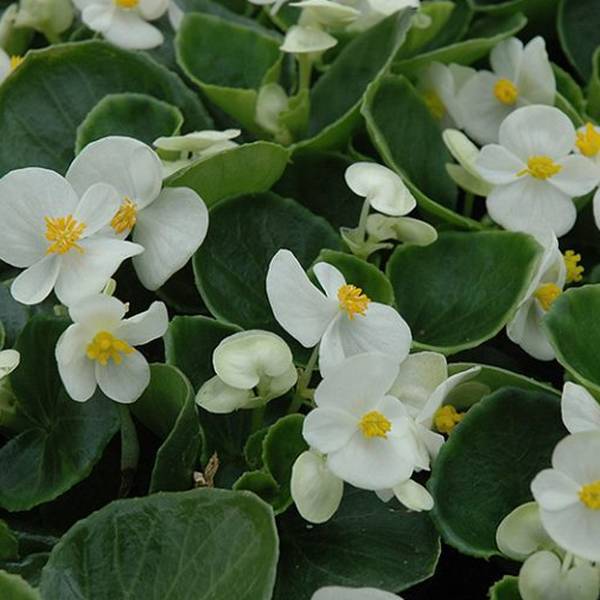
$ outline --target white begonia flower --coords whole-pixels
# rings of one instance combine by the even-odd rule
[[[356,487],[373,491],[391,488],[411,477],[415,461],[415,442],[401,402],[387,393],[396,378],[398,370],[397,361],[385,355],[373,353],[352,356],[329,372],[315,390],[315,403],[317,408],[310,412],[304,420],[303,435],[309,445],[326,456],[326,466],[334,475]]]
[[[366,199],[372,208],[387,215],[394,216],[404,216],[413,210],[416,206],[416,200],[402,180],[394,171],[382,165],[371,162],[358,162],[349,166],[345,172],[345,181],[349,188],[356,194]]]
[[[318,25],[326,27],[341,28],[350,24],[360,16],[360,11],[352,7],[342,3],[330,0],[300,0],[289,5],[303,10],[298,24],[305,26]]]
[[[14,371],[20,364],[20,354],[18,351],[11,349],[8,349],[0,351],[0,381]]]
[[[81,199],[68,181],[53,171],[33,167],[12,171],[0,180],[0,259],[16,267],[26,269],[12,282],[11,293],[16,300],[25,304],[37,304],[47,297],[53,289],[61,302],[68,305],[86,296],[99,292],[124,260],[142,252],[142,246],[103,235],[103,230],[120,204],[116,190],[107,184],[97,184],[80,190]]]
[[[431,244],[437,240],[438,236],[437,230],[428,223],[411,217],[390,217],[379,214],[373,214],[368,216],[366,224],[366,230],[373,242],[380,242],[386,240],[395,240],[416,245],[425,246]]]
[[[403,600],[398,596],[389,592],[373,588],[356,588],[332,586],[327,586],[316,591],[311,598],[311,600]]]
[[[319,368],[324,376],[334,367],[350,356],[367,352],[377,352],[390,356],[399,364],[408,354],[412,338],[409,327],[395,309],[390,306],[371,301],[360,288],[346,282],[340,271],[330,264],[322,262],[314,265],[313,271],[325,293],[321,292],[309,279],[299,262],[289,250],[282,249],[277,252],[270,263],[266,279],[266,288],[269,301],[275,317],[281,326],[305,347],[310,348],[319,344]]]
[[[313,450],[309,450],[302,453],[296,460],[292,468],[290,487],[292,498],[300,515],[307,521],[317,524],[326,522],[335,514],[342,500],[344,486],[343,481],[329,470],[326,463],[326,457]]]
[[[599,173],[586,157],[570,154],[576,139],[575,130],[569,118],[558,109],[546,106],[528,106],[516,110],[503,121],[499,133],[499,144],[490,144],[483,148],[476,162],[477,168],[481,176],[495,187],[487,197],[487,211],[493,220],[506,229],[533,232],[539,229],[549,228],[559,237],[568,232],[575,223],[577,212],[572,199],[590,192],[598,183]]]
[[[115,45],[123,48],[144,50],[154,48],[161,45],[165,39],[159,29],[148,22],[160,18],[167,10],[169,6],[169,0],[73,0],[76,7],[80,10],[83,23],[91,30],[101,33],[105,39]]]
[[[110,183],[118,191],[120,206],[114,212],[110,224],[115,235],[125,237],[133,230],[132,239],[143,246],[144,252],[132,261],[142,285],[151,290],[158,289],[177,271],[185,265],[204,240],[208,227],[208,209],[196,192],[188,188],[167,188],[161,191],[162,181],[162,167],[159,158],[149,146],[135,139],[115,136],[101,139],[86,146],[75,159],[67,171],[66,178],[78,192],[98,182]]]
[[[18,13],[16,14],[14,23],[16,27],[28,27],[41,32],[51,41],[55,41],[58,36],[69,28],[73,22],[74,18],[74,10],[71,0],[20,0]]]
[[[534,38],[525,46],[516,38],[510,38],[499,43],[490,54],[490,62],[493,72],[481,71],[472,76],[461,89],[457,98],[465,117],[462,126],[468,135],[481,144],[493,143],[498,140],[499,128],[504,119],[516,109],[529,105],[553,105],[556,93],[556,84],[554,74],[546,51],[544,39],[538,36]]]
[[[145,357],[134,347],[164,336],[168,326],[168,316],[166,306],[161,302],[153,302],[148,310],[128,319],[124,319],[128,306],[114,297],[98,294],[83,299],[69,308],[69,314],[74,323],[65,330],[57,342],[56,355],[59,373],[68,394],[74,401],[83,402],[92,397],[98,385],[106,396],[120,403],[132,403],[139,398],[150,382],[150,369]]]
[[[20,66],[24,59],[23,57],[16,55],[10,56],[0,47],[0,84],[13,72]]]
[[[361,32],[374,26],[388,16],[394,13],[407,8],[418,8],[420,5],[420,0],[358,0],[354,5],[360,11],[361,16],[355,20],[352,24],[347,27],[348,32]],[[419,26],[419,14],[416,14],[412,24],[414,26]]]
[[[425,102],[434,118],[439,121],[442,128],[446,128],[455,126],[461,128],[467,117],[463,113],[463,109],[457,98],[458,93],[475,73],[474,69],[453,63],[449,65],[436,62],[432,62],[421,74],[419,81],[418,88],[423,95]]]
[[[283,44],[280,46],[280,50],[284,52],[296,54],[311,54],[320,53],[328,49],[333,47],[338,43],[336,38],[335,38],[322,29],[316,26],[293,25],[287,30]]]
[[[408,509],[416,512],[427,511],[431,510],[434,505],[434,500],[425,487],[412,480],[411,478],[398,484],[390,489],[378,490],[376,493],[380,500],[387,503],[394,497]]]
[[[275,135],[283,133],[289,135],[289,132],[284,132],[279,120],[281,113],[289,108],[289,98],[284,89],[278,83],[269,83],[262,86],[259,90],[256,103],[255,120],[257,124],[268,132]]]
[[[520,346],[523,350],[538,360],[548,361],[555,359],[555,353],[550,343],[542,322],[545,315],[557,298],[561,295],[566,281],[567,271],[564,258],[559,249],[558,241],[555,235],[549,232],[537,233],[536,239],[544,248],[544,252],[537,270],[523,299],[511,321],[507,325],[506,331],[509,339]]]
[[[600,181],[600,127],[594,125],[588,121],[584,126],[579,128],[576,133],[575,152],[587,158],[596,169]],[[596,225],[600,229],[600,188],[597,189],[593,199],[593,212]]]
[[[234,334],[222,340],[213,353],[213,365],[216,375],[201,387],[195,401],[206,410],[215,413],[228,413],[241,408],[252,408],[263,405],[270,400],[284,394],[294,386],[297,380],[297,371],[294,365],[292,353],[285,341],[274,333],[258,330],[251,330]],[[252,391],[256,388],[256,394]]]
[[[558,545],[579,557],[596,562],[600,561],[600,431],[586,431],[569,435],[558,443],[554,450],[552,458],[552,469],[543,470],[534,479],[531,485],[533,495],[540,508],[540,516],[545,530]]]
[[[561,412],[563,422],[568,431],[572,434],[585,431],[600,431],[600,406],[597,400],[582,386],[568,381],[564,386],[561,399]]]

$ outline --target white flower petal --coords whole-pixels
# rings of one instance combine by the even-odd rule
[[[367,233],[377,241],[389,239],[395,239],[402,242],[423,246],[429,245],[437,240],[438,234],[436,229],[428,223],[411,217],[388,217],[381,214],[372,214],[368,216],[366,228]]]
[[[19,366],[20,362],[20,354],[17,350],[11,349],[8,349],[0,351],[0,380],[7,376],[12,372]]]
[[[90,29],[97,32],[102,33],[106,32],[110,27],[117,9],[115,5],[112,6],[108,3],[104,4],[98,3],[93,3],[83,7],[79,7],[82,11],[81,18],[83,23]]]
[[[171,0],[140,0],[137,8],[142,17],[147,20],[155,20],[162,16],[167,10]]]
[[[115,337],[123,340],[133,346],[143,345],[155,339],[162,337],[166,332],[169,322],[167,309],[164,303],[159,301],[154,301],[147,310],[123,321],[114,332]]]
[[[561,403],[561,410],[563,422],[570,433],[575,433],[585,431],[589,431],[600,430],[600,405],[592,395],[582,386],[571,382],[566,382],[563,388]]]
[[[558,443],[553,452],[552,461],[553,468],[563,473],[576,482],[583,485],[600,480],[600,462],[598,458],[600,454],[600,431],[588,431],[570,435],[564,438]]]
[[[121,320],[127,312],[127,306],[116,298],[103,294],[97,294],[88,296],[69,306],[69,315],[74,322],[81,324],[89,331],[96,331],[105,330],[112,332],[118,325]]]
[[[218,376],[214,376],[203,384],[197,394],[195,400],[198,405],[209,412],[217,414],[226,414],[239,409],[250,407],[253,399],[253,395],[252,390],[244,390],[226,385]]]
[[[549,361],[555,359],[555,353],[548,339],[548,337],[542,325],[542,320],[545,314],[535,299],[531,299],[520,307],[512,320],[508,323],[506,331],[509,338],[526,352],[538,360]]]
[[[105,183],[96,183],[91,186],[83,195],[73,215],[78,222],[85,224],[85,228],[82,234],[82,238],[89,237],[108,225],[121,204],[121,200],[115,188]]]
[[[61,259],[55,254],[51,254],[46,256],[20,273],[11,285],[11,294],[18,301],[24,304],[31,305],[39,303],[49,295],[56,283],[61,270]]]
[[[312,410],[306,417],[303,424],[303,437],[311,447],[315,448],[321,453],[326,454],[339,450],[346,445],[357,430],[358,423],[357,418],[350,413],[341,409],[325,407]]]
[[[319,262],[312,267],[314,273],[321,287],[324,291],[328,298],[335,300],[337,303],[337,295],[340,288],[346,284],[345,278],[339,270],[331,264],[324,262]]]
[[[527,559],[520,570],[518,584],[520,596],[528,600],[566,600],[566,596],[562,595],[563,590],[561,583],[561,561],[557,555],[553,552],[547,551],[541,551],[535,553]]]
[[[501,42],[494,47],[490,53],[490,64],[495,74],[502,78],[515,82],[516,77],[520,70],[523,56],[523,44],[519,39],[512,37]]]
[[[537,36],[530,41],[525,47],[523,53],[520,70],[515,82],[520,93],[530,104],[540,104],[553,105],[556,93],[556,83],[554,73],[546,50],[544,38]]]
[[[134,349],[131,353],[122,355],[122,362],[118,365],[111,360],[104,366],[95,362],[95,375],[99,386],[106,396],[117,402],[127,404],[135,402],[142,394],[150,382],[150,369],[148,363],[141,353]]]
[[[567,475],[554,469],[547,469],[540,472],[533,480],[531,484],[532,494],[542,510],[553,511],[559,511],[572,505],[579,502],[578,493],[580,485]]]
[[[480,176],[486,181],[495,185],[503,185],[511,183],[519,179],[518,173],[522,171],[527,166],[524,162],[502,146],[495,144],[489,144],[483,148],[475,160],[475,165]]]
[[[594,220],[596,225],[600,230],[600,186],[595,193],[593,199],[593,210]]]
[[[547,180],[561,191],[571,197],[576,197],[584,195],[591,191],[598,184],[600,177],[600,173],[593,163],[585,157],[578,155],[570,155],[556,162],[562,167],[557,174]]]
[[[86,357],[86,348],[90,340],[89,332],[80,325],[76,324],[68,327],[59,338],[56,348],[56,357],[59,374],[67,392],[72,399],[79,402],[83,402],[89,399],[94,393],[97,386],[94,367],[95,363]]]
[[[144,50],[155,48],[163,43],[164,38],[160,30],[144,20],[140,16],[133,12],[127,11],[117,11],[114,15],[109,28],[103,33],[106,40],[122,48]]]
[[[402,600],[399,596],[385,591],[372,588],[355,588],[331,586],[321,588],[314,593],[311,600]]]
[[[417,511],[428,511],[432,509],[434,505],[434,501],[427,489],[411,479],[397,485],[393,488],[394,494],[400,503],[410,510]]]
[[[326,32],[315,27],[310,27],[297,25],[293,25],[288,30],[285,37],[284,42],[280,47],[280,51],[297,54],[322,52],[337,45],[337,40]]]
[[[167,188],[161,192],[156,200],[138,213],[137,220],[133,233],[133,240],[143,246],[145,251],[134,259],[133,263],[141,283],[150,290],[158,289],[176,272],[186,264],[204,240],[208,229],[208,211],[203,201],[193,190],[186,188]]]

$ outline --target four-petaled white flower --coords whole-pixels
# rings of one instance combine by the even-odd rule
[[[558,109],[546,106],[529,106],[515,110],[501,124],[499,134],[499,144],[490,144],[483,148],[476,162],[477,167],[482,177],[494,186],[487,198],[487,209],[491,218],[506,229],[534,232],[540,229],[549,228],[559,237],[568,232],[575,223],[577,212],[572,199],[590,192],[598,183],[599,176],[597,170],[585,157],[571,154],[576,138],[575,130],[569,118]]]
[[[160,18],[167,10],[169,6],[169,0],[73,0],[76,7],[80,10],[83,23],[92,30],[101,33],[106,40],[119,47],[144,50],[160,46],[164,40],[163,35],[158,28],[148,22]]]
[[[319,366],[322,374],[326,376],[330,370],[349,356],[367,352],[378,352],[392,357],[398,365],[408,355],[412,338],[408,325],[394,308],[370,300],[362,289],[347,283],[340,271],[328,263],[321,262],[313,266],[314,274],[325,292],[321,292],[309,279],[299,262],[289,250],[278,250],[271,261],[266,279],[267,295],[274,314],[279,324],[305,347],[313,347],[320,342],[319,355]]]
[[[515,37],[499,43],[490,53],[490,61],[493,71],[481,71],[472,76],[460,90],[457,99],[465,117],[461,125],[469,136],[481,144],[492,143],[498,140],[499,127],[504,119],[514,110],[527,105],[553,105],[556,92],[556,83],[543,38],[538,36],[525,45]]]
[[[116,136],[101,139],[86,146],[69,167],[66,177],[76,191],[81,192],[97,182],[109,183],[118,191],[120,205],[114,211],[110,224],[115,235],[125,237],[133,230],[132,239],[143,246],[145,252],[135,258],[133,262],[137,275],[144,286],[151,290],[157,289],[186,264],[205,238],[208,227],[208,212],[204,203],[197,193],[188,188],[166,188],[162,190],[162,167],[160,159],[150,147],[136,139]]]
[[[153,302],[148,310],[128,319],[124,319],[128,306],[115,298],[102,294],[98,294],[83,299],[69,308],[69,314],[74,323],[65,330],[57,342],[56,355],[59,373],[68,394],[74,401],[83,402],[92,397],[98,385],[106,396],[120,403],[132,403],[140,397],[150,381],[150,370],[147,361],[135,347],[164,336],[168,325],[167,310],[163,302]]]
[[[0,180],[0,259],[14,266],[27,268],[12,282],[11,293],[15,299],[25,304],[36,304],[46,298],[53,289],[61,302],[68,305],[86,296],[99,292],[124,259],[142,253],[142,246],[103,235],[103,230],[119,206],[118,193],[109,185],[102,183],[79,189],[79,195],[63,177],[49,170],[33,167],[12,171]]]

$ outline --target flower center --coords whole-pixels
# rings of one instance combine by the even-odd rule
[[[12,55],[10,58],[10,70],[13,71],[24,61],[24,57],[17,55]]]
[[[387,433],[391,431],[392,426],[390,421],[381,413],[375,410],[364,414],[359,423],[359,427],[366,438],[379,437],[386,439],[387,437]]]
[[[507,79],[499,79],[495,84],[493,90],[494,95],[498,101],[505,105],[510,106],[514,105],[518,99],[519,93],[517,86],[511,81]]]
[[[527,167],[517,173],[517,176],[522,176],[528,174],[533,177],[544,180],[549,178],[555,175],[561,171],[562,166],[556,163],[548,156],[542,155],[538,156],[533,156],[528,159]]]
[[[45,216],[46,230],[45,238],[51,243],[46,252],[48,254],[54,253],[63,254],[74,248],[83,253],[84,249],[77,244],[86,226],[85,223],[80,223],[70,214],[64,217],[59,217],[53,218]]]
[[[454,406],[448,404],[441,407],[437,410],[434,416],[434,425],[437,431],[448,435],[460,421],[461,422],[465,415],[465,413],[458,412]]]
[[[538,287],[534,295],[540,303],[544,311],[548,311],[556,299],[561,295],[562,291],[559,286],[554,283],[547,283]]]
[[[139,3],[140,0],[113,0],[114,4],[118,7],[124,9],[132,9],[136,7]]]
[[[584,267],[578,264],[581,260],[581,255],[576,253],[572,250],[568,250],[564,253],[563,257],[566,269],[566,283],[580,282],[583,278],[582,274],[585,270]]]
[[[364,294],[362,289],[350,284],[347,284],[340,287],[337,294],[340,308],[346,311],[350,319],[353,320],[356,314],[363,316],[365,315],[368,305],[372,301]]]
[[[117,366],[122,363],[122,354],[129,354],[133,352],[133,348],[125,342],[115,337],[111,333],[104,331],[100,331],[87,346],[86,353],[88,359],[97,361],[101,366],[106,366],[111,358]]]
[[[591,483],[585,485],[580,488],[579,493],[579,497],[582,503],[588,508],[595,510],[600,510],[600,479]]]
[[[117,212],[111,221],[111,227],[119,234],[132,229],[137,220],[137,206],[130,198],[126,196]]]
[[[446,112],[446,108],[439,96],[434,90],[429,90],[424,95],[424,99],[427,106],[432,115],[438,120],[442,119]]]
[[[600,151],[600,134],[593,125],[594,124],[588,122],[585,127],[585,130],[577,132],[576,146],[585,157],[595,157]]]

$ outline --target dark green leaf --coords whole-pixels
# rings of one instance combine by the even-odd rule
[[[502,580],[498,581],[489,591],[490,600],[521,600],[521,596],[518,587],[518,577],[510,576],[505,576]]]
[[[10,529],[6,521],[0,520],[0,561],[17,558],[19,553],[18,550],[18,541],[16,537]]]

